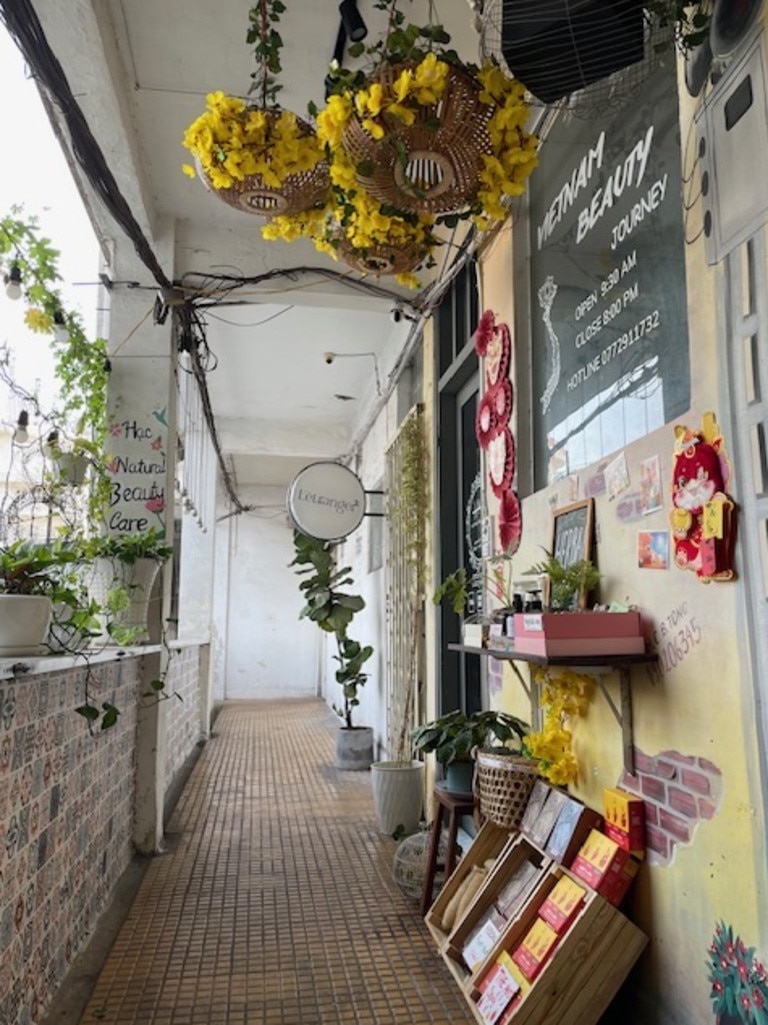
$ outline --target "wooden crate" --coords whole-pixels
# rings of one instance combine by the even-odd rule
[[[514,841],[509,831],[488,820],[483,824],[469,849],[459,862],[454,871],[446,881],[425,917],[425,921],[439,948],[443,946],[449,935],[442,928],[442,920],[447,907],[474,866],[482,866],[486,860],[493,858],[497,859],[497,866],[502,860],[502,852]],[[495,869],[489,875],[489,880],[495,873]]]

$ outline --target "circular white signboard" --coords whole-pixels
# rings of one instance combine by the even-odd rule
[[[361,524],[365,509],[365,492],[361,482],[354,472],[339,463],[327,461],[310,464],[298,473],[289,487],[287,501],[289,515],[297,529],[308,536],[325,541],[337,541],[347,536]]]

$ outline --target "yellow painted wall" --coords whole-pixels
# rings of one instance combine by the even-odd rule
[[[645,570],[637,568],[637,534],[639,529],[667,530],[674,435],[671,423],[625,448],[631,482],[629,493],[637,490],[640,461],[657,454],[661,460],[665,508],[638,521],[623,523],[616,513],[620,503],[602,495],[595,500],[598,563],[602,575],[601,600],[630,601],[644,612],[651,649],[669,648],[662,667],[654,672],[639,666],[632,673],[635,746],[652,760],[672,751],[712,768],[714,814],[696,819],[689,844],[678,843],[669,862],[651,858],[642,868],[628,908],[652,940],[631,985],[642,1022],[704,1023],[713,1020],[704,962],[716,920],[725,919],[748,945],[768,955],[768,922],[766,918],[766,844],[759,779],[755,714],[740,582],[702,584],[692,572],[677,569]],[[732,434],[727,394],[722,269],[707,266],[702,240],[686,247],[691,380],[691,410],[681,421],[697,429],[706,410],[715,411],[728,448]],[[589,805],[602,810],[602,790],[622,780],[621,731],[600,691],[596,691],[587,717],[575,725],[575,746],[579,763],[579,781],[572,791]],[[579,495],[573,495],[571,482],[562,481],[523,500],[523,540],[513,568],[516,577],[541,558],[541,546],[549,546],[552,510],[584,496],[584,481],[597,470],[594,465],[579,475]],[[482,260],[482,309],[492,309],[498,319],[514,324],[513,231],[508,229],[500,234]],[[497,704],[527,718],[529,703],[509,668]],[[682,99],[681,139],[689,138],[695,102]],[[605,682],[617,705],[619,698],[617,677],[609,674]],[[524,404],[513,370],[516,393],[515,418]],[[736,558],[749,558],[740,549]]]

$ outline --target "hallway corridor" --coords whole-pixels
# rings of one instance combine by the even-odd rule
[[[54,1008],[47,1020],[66,1025],[105,1022],[114,1025],[447,1025],[475,1022],[420,918],[418,904],[403,898],[390,873],[396,843],[376,831],[368,773],[338,772],[333,765],[337,719],[321,701],[226,702],[215,721],[212,739],[203,748],[168,825],[168,852],[151,859],[129,913],[106,960],[83,1016],[65,1020]]]

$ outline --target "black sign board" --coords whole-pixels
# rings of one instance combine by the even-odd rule
[[[688,411],[690,395],[677,94],[673,60],[667,68],[658,69],[617,114],[602,116],[598,103],[593,117],[584,120],[562,112],[543,144],[540,164],[530,181],[531,262],[535,463],[537,488],[587,465]]]

